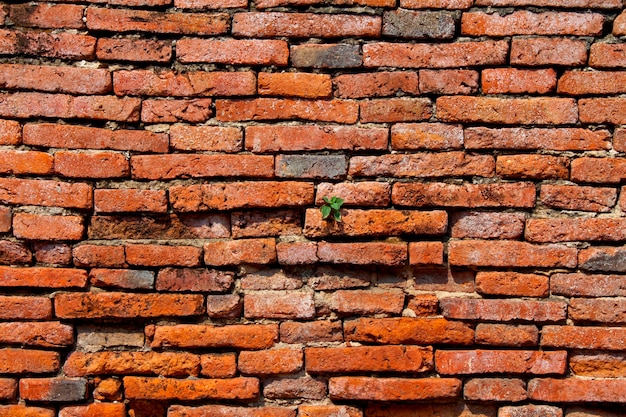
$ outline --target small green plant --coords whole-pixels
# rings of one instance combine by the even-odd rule
[[[326,195],[323,199],[325,203],[320,208],[321,213],[323,219],[327,219],[332,214],[333,221],[342,222],[340,210],[344,202],[342,198],[334,196],[329,199]]]

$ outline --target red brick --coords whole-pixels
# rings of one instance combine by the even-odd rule
[[[432,371],[434,368],[432,348],[426,348],[414,346],[359,346],[351,347],[305,348],[306,362],[306,372],[314,374],[332,374],[386,372],[413,373]]]
[[[172,42],[163,40],[137,39],[99,38],[96,47],[96,55],[99,60],[106,61],[154,62],[162,63],[166,63],[170,61],[172,57]]]
[[[73,327],[59,322],[4,322],[0,324],[0,342],[4,344],[17,344],[23,346],[52,347],[64,347],[72,345],[74,341],[74,336]]]
[[[248,272],[241,278],[240,283],[241,289],[246,290],[289,290],[298,289],[303,287],[303,278],[295,274],[279,269],[270,269],[268,270],[252,271]]]
[[[270,375],[295,373],[302,369],[304,362],[304,357],[302,349],[277,349],[273,350],[251,351],[244,351],[239,353],[238,364],[238,368],[241,373],[245,375]]]
[[[285,321],[280,324],[280,340],[284,343],[292,343],[297,344],[301,343],[334,342],[339,342],[343,341],[343,336],[341,322],[335,321],[321,321],[305,322]]]
[[[22,4],[12,5],[9,10],[9,17],[15,25],[25,27],[73,29],[80,29],[84,27],[82,19],[84,10],[84,6],[64,4],[50,4],[40,3],[38,4]]]
[[[199,123],[207,121],[212,115],[212,99],[200,99],[178,100],[144,100],[142,104],[141,121],[148,123],[165,123],[184,122]]]
[[[440,300],[440,306],[444,317],[454,319],[476,320],[489,321],[522,321],[545,322],[552,322],[565,321],[567,314],[567,303],[559,301],[510,300],[500,299],[445,298]]]
[[[624,343],[626,343],[626,329],[619,327],[586,327],[564,326],[544,326],[542,330],[541,341],[541,346],[556,348],[579,349],[610,350],[623,350]]]
[[[271,212],[233,212],[231,215],[231,223],[232,237],[236,238],[249,237],[267,237],[289,235],[300,235],[302,228],[302,219],[299,211],[291,210],[275,210]]]
[[[196,400],[226,400],[253,401],[257,399],[259,394],[259,381],[255,378],[207,379],[181,379],[126,376],[123,381],[125,397],[129,399],[162,400],[181,400],[185,401]]]
[[[557,218],[553,219],[528,219],[526,227],[526,240],[533,242],[588,241],[618,241],[626,239],[626,219],[596,218]]]
[[[96,386],[93,392],[94,399],[100,401],[104,400],[115,401],[120,401],[122,398],[121,388],[122,384],[118,379],[110,378],[106,378],[96,382]]]
[[[159,190],[119,189],[99,189],[94,191],[94,208],[95,212],[115,213],[120,212],[151,212],[162,213],[167,212],[167,197],[165,191]]]
[[[8,64],[0,64],[0,84],[6,89],[29,90],[81,94],[106,94],[112,90],[111,76],[108,70],[101,69],[33,65]]]
[[[620,97],[612,97],[610,98],[601,98],[579,99],[579,105],[580,121],[583,123],[608,123],[617,125],[626,123],[626,98]]]
[[[514,38],[511,43],[511,52],[510,61],[512,65],[531,66],[555,65],[574,66],[580,66],[586,64],[587,60],[587,47],[585,41],[579,40],[556,38],[539,38]]]
[[[621,5],[620,0],[557,0],[476,0],[475,4],[478,6],[538,6],[547,7],[570,8],[604,8],[609,9],[616,8],[620,8]]]
[[[432,103],[430,99],[422,98],[389,98],[385,99],[374,99],[360,102],[360,121],[364,123],[377,122],[402,122],[426,120],[432,116]]]
[[[461,149],[463,146],[463,131],[460,125],[449,125],[437,123],[422,123],[404,124],[394,124],[391,128],[391,144],[393,149],[402,150],[438,150]]]
[[[602,403],[603,402],[622,403],[626,402],[626,381],[622,379],[593,379],[595,380],[573,378],[563,379],[555,379],[547,378],[545,379],[533,379],[528,382],[528,392],[529,398],[533,400],[565,403],[596,402]]]
[[[0,232],[6,232],[10,231],[12,222],[12,212],[10,208],[6,207],[0,206]],[[3,190],[2,182],[0,180],[0,198],[5,198],[2,194]],[[7,200],[2,200],[5,201]]]
[[[452,69],[448,70],[419,70],[419,88],[422,93],[430,93],[442,95],[463,94],[472,94],[478,91],[479,81],[479,74],[477,71],[465,70],[457,70]]]
[[[321,262],[337,264],[370,265],[398,266],[406,264],[408,256],[406,243],[367,242],[361,243],[334,243],[320,242],[318,246],[318,256]]]
[[[236,353],[212,353],[210,354],[204,354],[200,356],[201,364],[201,375],[211,378],[227,378],[234,377],[237,371],[236,358]]]
[[[401,318],[361,318],[344,322],[344,337],[348,341],[384,344],[407,344],[428,345],[432,344],[461,345],[471,345],[474,341],[474,331],[469,324],[451,321],[441,318],[413,318],[403,317]]]
[[[448,245],[449,261],[450,265],[465,266],[525,267],[575,267],[577,263],[577,249],[559,245],[548,245],[544,246],[534,245],[525,242],[509,241],[478,241],[451,241]]]
[[[168,347],[191,348],[230,348],[252,350],[264,349],[273,346],[278,339],[278,324],[228,325],[224,326],[183,324],[172,326],[157,326],[151,346],[155,348]]]
[[[57,265],[69,265],[72,260],[72,250],[70,246],[66,244],[56,243],[37,242],[33,245],[35,252],[35,257],[38,263],[41,263]]]
[[[208,405],[197,407],[193,407],[174,405],[168,409],[168,417],[205,417],[209,416],[214,417],[296,417],[294,409],[271,406],[255,407],[240,407],[217,405]]]
[[[317,291],[325,291],[341,289],[360,288],[369,287],[373,279],[372,273],[365,268],[359,269],[347,269],[339,267],[329,266],[323,266],[317,269],[317,273],[307,279],[307,285]]]
[[[563,351],[546,352],[511,350],[483,350],[451,351],[437,350],[435,354],[436,370],[443,375],[460,375],[494,373],[504,373],[530,375],[565,374],[567,367],[567,352]]]
[[[83,149],[108,149],[145,152],[168,152],[168,135],[141,130],[111,130],[81,126],[46,123],[29,123],[24,126],[24,143],[28,145],[58,148]]]
[[[187,269],[166,268],[159,270],[156,281],[156,289],[159,291],[185,291],[208,292],[225,292],[232,286],[234,278],[232,273],[224,271],[211,270],[207,269]]]
[[[132,174],[135,179],[152,179],[157,180],[196,177],[215,177],[230,176],[259,177],[268,178],[274,176],[274,158],[270,156],[244,155],[191,154],[173,154],[169,155],[157,155],[131,156],[131,166]]]
[[[382,378],[360,377],[338,377],[329,379],[329,395],[332,400],[373,401],[390,401],[443,400],[448,401],[459,397],[462,384],[460,380],[449,378],[436,379],[432,378],[415,379],[411,378]]]
[[[235,127],[205,126],[172,125],[170,129],[170,146],[175,149],[182,150],[214,151],[217,152],[235,152],[240,151],[242,147],[243,137],[241,130]]]
[[[615,205],[617,198],[617,193],[615,189],[611,188],[576,186],[560,185],[542,184],[540,197],[542,204],[556,209],[601,212],[609,212]]]
[[[381,18],[377,16],[309,13],[253,12],[251,13],[236,13],[233,18],[232,29],[233,36],[250,37],[293,37],[297,38],[322,37],[357,37],[362,38],[379,37],[381,32]]]
[[[91,36],[66,32],[52,33],[48,31],[33,30],[23,31],[15,31],[0,29],[0,38],[3,42],[0,45],[0,54],[17,55],[38,56],[53,58],[76,60],[88,60],[93,59],[95,52],[96,38]]]
[[[69,287],[84,288],[87,284],[87,274],[84,270],[65,268],[47,268],[41,267],[19,268],[0,266],[0,287],[36,287],[59,288],[71,288]]]
[[[258,125],[246,127],[246,149],[253,152],[305,151],[318,150],[383,150],[387,148],[389,134],[387,129],[379,128],[363,128],[347,126],[301,126],[279,125],[266,126]]]
[[[340,290],[335,292],[330,296],[329,303],[330,309],[341,316],[363,316],[385,314],[389,315],[394,314],[400,314],[404,306],[404,293],[390,290],[384,291],[358,290]]]
[[[44,215],[24,213],[15,213],[13,219],[13,233],[15,237],[24,239],[37,240],[82,240],[85,230],[83,217],[79,216],[70,216]]]
[[[106,3],[111,5],[126,6],[133,6],[131,7],[140,6],[161,6],[170,5],[172,2],[172,0],[89,0],[90,3]],[[52,0],[57,1],[59,0]],[[76,0],[69,0],[74,1]]]
[[[496,162],[496,171],[499,176],[506,178],[535,179],[565,179],[569,178],[569,158],[561,156],[541,155],[506,155],[498,156]]]
[[[60,367],[60,357],[58,352],[23,349],[24,348],[16,349],[6,348],[0,350],[0,371],[4,374],[39,373],[46,373],[57,372]]]
[[[412,9],[432,8],[439,9],[437,8],[446,9],[468,9],[473,5],[474,0],[400,0],[400,7]]]
[[[571,180],[577,182],[604,183],[618,183],[626,177],[626,158],[613,157],[607,158],[602,158],[580,157],[572,160],[571,167]]]
[[[482,184],[467,184],[459,185],[443,183],[396,183],[392,192],[392,201],[395,205],[418,207],[438,206],[447,207],[520,207],[525,208],[534,207],[536,190],[532,183],[504,183]]]
[[[408,247],[409,261],[409,265],[417,265],[421,266],[426,265],[443,265],[444,247],[441,242],[410,242]]]
[[[29,264],[32,260],[32,251],[24,244],[17,242],[6,240],[0,240],[0,264],[12,265],[23,264]]]
[[[203,309],[204,297],[198,294],[181,295],[175,294],[135,294],[111,292],[104,293],[63,293],[55,295],[55,311],[58,318],[139,318],[173,316],[178,317],[200,315]]]
[[[154,272],[145,270],[109,269],[98,269],[94,268],[90,272],[89,276],[91,285],[96,287],[109,288],[140,289],[151,289],[154,285]]]
[[[613,35],[617,36],[621,36],[626,35],[626,13],[622,12],[615,20],[613,26]]]
[[[600,378],[613,378],[626,376],[626,363],[624,353],[619,353],[580,354],[571,354],[569,362],[570,368],[575,375]]]
[[[569,316],[574,322],[612,324],[622,324],[626,323],[626,303],[624,299],[616,298],[607,298],[593,299],[575,298],[570,300],[569,311]]]
[[[204,260],[205,264],[218,266],[235,265],[242,263],[255,264],[269,264],[276,261],[276,255],[275,240],[272,238],[264,239],[248,239],[228,241],[218,241],[205,243],[204,248]]]
[[[516,347],[527,346],[537,346],[539,338],[539,332],[537,327],[533,325],[513,325],[480,323],[476,327],[475,340],[476,344]]]
[[[626,152],[626,129],[616,129],[614,135],[613,144],[613,148],[618,151],[621,152]]]
[[[166,13],[140,10],[112,9],[89,7],[86,12],[87,27],[91,30],[99,30],[119,32],[129,32],[140,31],[173,34],[217,35],[227,32],[229,28],[228,15],[222,13],[214,14],[204,14]]]
[[[528,404],[530,405],[516,406],[506,406],[499,409],[498,417],[563,417],[563,410],[557,407],[545,405],[536,405]]]
[[[20,320],[28,320],[35,319],[46,320],[52,318],[52,304],[50,299],[46,297],[36,296],[0,296],[0,319],[5,320],[11,320],[15,319]]]
[[[61,377],[57,378],[39,378],[35,379],[27,378],[21,379],[19,386],[21,398],[30,401],[59,402],[75,402],[87,399],[87,381],[79,378],[68,378]]]
[[[329,75],[323,74],[297,73],[276,73],[260,72],[258,75],[258,91],[259,95],[268,96],[281,96],[311,98],[323,98],[330,97],[332,93],[331,79]]]
[[[292,181],[276,182],[260,182],[217,183],[187,186],[172,186],[169,191],[170,202],[174,210],[183,212],[217,210],[228,210],[244,208],[276,208],[288,206],[301,206],[313,204],[314,188],[313,183]],[[272,160],[270,156],[268,160],[273,171]],[[224,176],[229,166],[224,166]]]
[[[123,154],[114,152],[99,152],[95,153],[77,152],[59,151],[55,154],[54,169],[59,175],[68,177],[89,178],[117,178],[129,176],[129,162]]]
[[[479,293],[485,294],[511,296],[534,297],[545,297],[548,295],[549,283],[549,277],[535,274],[526,274],[511,272],[478,272],[476,276],[476,288]]]
[[[9,378],[0,378],[0,397],[4,400],[11,400],[15,399],[17,392],[17,381],[13,379]],[[0,416],[1,414],[1,408],[0,410]]]
[[[1,150],[0,153],[0,173],[5,174],[24,175],[24,174],[47,175],[52,173],[53,162],[54,158],[53,155],[44,152],[32,151]]]
[[[617,94],[626,92],[626,88],[622,87],[626,82],[626,72],[618,71],[595,71],[591,72],[587,71],[566,71],[559,79],[558,88],[558,92],[562,94],[573,95],[583,95],[592,94],[596,95],[613,94]]]
[[[418,72],[400,71],[388,72],[367,73],[353,74],[345,74],[339,75],[333,78],[333,84],[336,96],[342,98],[356,98],[379,97],[393,96],[400,92],[408,94],[419,94],[418,79]]]
[[[378,177],[382,176],[405,177],[419,177],[476,176],[492,177],[495,171],[495,162],[493,157],[488,155],[469,155],[459,151],[436,153],[390,154],[379,156],[352,156],[350,162],[349,175],[358,176],[369,176]]]
[[[478,36],[544,35],[576,35],[580,36],[601,34],[604,21],[602,14],[562,12],[553,12],[535,13],[528,11],[516,11],[503,17],[498,14],[488,14],[481,12],[469,12],[463,14],[461,22],[461,31],[463,35]]]
[[[340,100],[314,100],[292,99],[258,98],[247,100],[216,100],[216,119],[222,122],[242,121],[289,120],[306,120],[326,122],[332,122],[353,124],[357,121],[359,110],[358,104],[352,101]]]
[[[10,120],[4,120],[0,119],[0,145],[19,145],[22,141],[22,129],[20,123],[16,121]]]
[[[200,9],[211,9],[234,8],[247,8],[248,4],[248,0],[174,0],[174,5],[179,8]],[[258,5],[255,6],[259,7]]]
[[[486,213],[476,212],[458,212],[453,214],[451,221],[452,237],[458,238],[497,239],[516,239],[521,237],[524,231],[525,217],[523,213],[494,213],[490,212]]]
[[[76,247],[73,250],[73,258],[75,266],[104,267],[121,267],[125,266],[125,252],[123,246],[101,246],[97,245],[84,244]]]
[[[191,267],[200,265],[201,249],[193,246],[181,246],[129,244],[125,246],[126,256],[127,262],[132,265],[147,266],[180,266]]]
[[[626,296],[626,277],[619,275],[592,274],[574,273],[568,274],[558,273],[550,276],[550,289],[553,295],[562,295],[568,297],[601,297]]]
[[[55,410],[47,408],[36,407],[32,406],[20,405],[4,405],[0,407],[0,417],[54,417],[56,414]]]
[[[390,184],[381,182],[371,182],[365,181],[354,183],[323,183],[317,184],[317,188],[315,204],[320,205],[324,202],[323,197],[341,196],[344,201],[344,206],[367,206],[384,207],[390,205],[390,194],[391,188]]]
[[[465,382],[463,394],[464,399],[472,401],[495,401],[518,402],[527,399],[526,390],[526,385],[524,381],[519,379],[489,378],[476,378]]]
[[[621,68],[626,67],[626,47],[622,44],[595,43],[591,45],[589,59],[589,66],[596,68],[608,68],[619,67]]]
[[[265,291],[259,292],[248,293],[244,295],[244,316],[247,318],[267,318],[290,319],[312,319],[315,315],[315,304],[312,292],[296,291]]]
[[[556,87],[556,80],[557,76],[556,71],[552,69],[530,70],[522,70],[511,68],[499,68],[497,69],[486,69],[482,71],[482,89],[485,94],[546,94],[554,91]]]
[[[81,406],[69,406],[61,408],[59,412],[59,417],[126,417],[126,408],[124,403],[92,403],[92,404]]]
[[[581,269],[590,271],[611,272],[626,272],[626,265],[624,262],[624,256],[626,256],[626,252],[623,247],[590,247],[582,250],[579,253],[578,262]]]
[[[113,81],[115,94],[122,96],[129,95],[178,97],[183,96],[213,96],[218,95],[235,96],[256,94],[256,78],[253,72],[209,72],[197,71],[178,73],[171,71],[156,72],[151,70],[133,70],[131,71],[117,71],[113,73]],[[176,45],[179,49],[182,41]]]
[[[365,417],[387,417],[391,416],[398,417],[421,417],[425,416],[450,417],[496,417],[497,410],[495,406],[485,405],[481,405],[474,403],[469,404],[462,402],[455,402],[443,404],[439,404],[431,402],[421,403],[423,404],[416,403],[408,405],[384,404],[372,404],[368,405],[365,411]],[[430,2],[439,0],[417,0],[421,2]],[[460,3],[457,1],[450,1],[454,4]]]
[[[482,42],[465,42],[442,44],[414,44],[392,43],[375,43],[363,45],[363,61],[365,67],[386,67],[423,68],[450,68],[485,65],[501,65],[506,63],[509,44],[508,41],[486,41]]]
[[[92,353],[74,352],[69,355],[64,364],[64,374],[70,377],[104,375],[126,375],[130,374],[143,375],[157,375],[174,377],[197,376],[200,369],[200,358],[196,355],[188,353],[160,352],[126,352],[122,351],[118,352],[105,351]]]
[[[236,318],[240,317],[243,309],[243,305],[239,295],[231,294],[224,295],[207,295],[207,315],[212,318]]]
[[[309,377],[276,379],[266,384],[264,388],[263,395],[269,399],[308,399],[319,400],[325,398],[327,388],[324,382]]]
[[[181,63],[203,62],[236,65],[273,65],[284,66],[288,64],[289,54],[289,49],[286,41],[280,40],[236,39],[219,40],[190,38],[177,41],[176,56]]]
[[[413,296],[409,296],[408,302],[407,309],[411,310],[415,315],[419,317],[423,317],[436,316],[439,310],[438,297],[434,294],[420,294]]]
[[[545,128],[512,128],[492,129],[481,127],[471,127],[464,130],[464,144],[467,149],[510,149],[531,150],[546,149],[563,151],[572,150],[601,150],[610,149],[610,132],[606,130],[592,130],[576,128],[561,128],[557,129]]]

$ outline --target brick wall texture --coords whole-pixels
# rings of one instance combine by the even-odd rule
[[[626,417],[626,7],[623,0],[50,0],[30,1],[0,1],[0,417]],[[331,197],[342,197],[341,222],[322,218],[320,207]]]

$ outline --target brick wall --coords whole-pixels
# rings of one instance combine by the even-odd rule
[[[0,4],[0,417],[626,417],[626,127],[626,12],[622,0],[51,0],[27,3],[19,0]],[[325,197],[343,197],[342,223],[323,219],[319,209]]]

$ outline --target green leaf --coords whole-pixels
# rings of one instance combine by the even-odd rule
[[[324,205],[320,207],[320,210],[322,214],[322,218],[325,219],[331,214],[331,207],[328,205]]]
[[[326,203],[330,204],[332,200],[328,200],[330,199],[326,196],[324,196],[323,199]]]
[[[343,203],[344,203],[344,199],[343,199],[339,197],[333,197],[332,201],[333,200],[334,200],[333,203],[336,203],[340,208]]]
[[[338,211],[334,211],[333,213],[334,219],[335,221],[339,222],[343,221],[341,219],[341,213]]]

